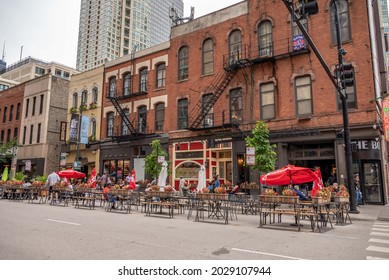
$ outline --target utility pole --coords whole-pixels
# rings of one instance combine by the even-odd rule
[[[83,104],[81,104],[79,108],[80,112],[79,119],[78,128],[77,141],[77,145],[75,161],[73,167],[76,170],[80,171],[81,169],[79,158],[80,142],[81,126],[82,118],[83,108]]]
[[[351,69],[345,67],[350,65],[343,63],[343,56],[346,52],[342,49],[341,38],[341,34],[338,11],[337,8],[336,1],[331,2],[333,3],[335,10],[335,16],[338,51],[338,64],[339,62],[338,72],[340,75],[336,80],[330,70],[312,39],[300,21],[300,19],[295,13],[293,5],[293,0],[282,0],[290,13],[292,18],[296,23],[321,64],[326,73],[335,87],[340,97],[342,103],[344,143],[345,147],[345,161],[347,186],[350,193],[350,213],[360,213],[356,208],[355,188],[352,173],[352,154],[351,145],[348,116],[347,97],[345,90],[347,84],[346,77],[342,74],[344,74]],[[299,13],[305,17],[312,14],[316,14],[318,10],[317,0],[299,0]]]

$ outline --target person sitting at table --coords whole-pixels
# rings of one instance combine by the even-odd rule
[[[296,192],[300,199],[301,200],[306,200],[309,198],[301,191],[300,190],[298,185],[295,185],[294,187],[294,191]]]
[[[209,189],[210,193],[214,193],[214,185],[213,181],[210,181],[208,184],[207,188]]]

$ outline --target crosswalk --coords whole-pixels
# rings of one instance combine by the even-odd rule
[[[366,249],[369,255],[365,258],[368,260],[374,260],[389,259],[389,222],[383,221],[376,221],[374,224],[370,233],[369,245]]]

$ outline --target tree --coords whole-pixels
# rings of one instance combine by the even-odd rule
[[[166,160],[168,153],[164,151],[160,143],[160,140],[153,140],[151,144],[153,150],[152,151],[145,159],[145,173],[151,175],[153,179],[157,178],[162,168],[162,164],[158,162],[158,156],[164,156]],[[168,171],[169,173],[169,169],[168,167]]]
[[[275,151],[276,145],[270,144],[269,137],[269,131],[266,124],[260,121],[258,121],[255,128],[253,129],[251,138],[250,136],[245,138],[246,146],[255,148],[255,165],[252,167],[260,172],[268,173],[273,170],[275,165],[276,157],[276,153]]]
[[[19,147],[16,139],[14,139],[4,144],[0,144],[0,163],[4,163],[8,161],[14,156],[13,153],[13,148]]]

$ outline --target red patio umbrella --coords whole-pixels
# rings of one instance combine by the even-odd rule
[[[83,178],[87,175],[86,174],[72,169],[68,169],[66,170],[58,171],[57,173],[60,177],[69,179],[71,178],[78,179]]]
[[[292,165],[288,165],[279,169],[266,174],[261,176],[260,181],[263,185],[264,184],[272,186],[277,185],[281,185],[298,184],[310,182],[317,180],[317,175],[308,168],[303,167],[299,167]]]

